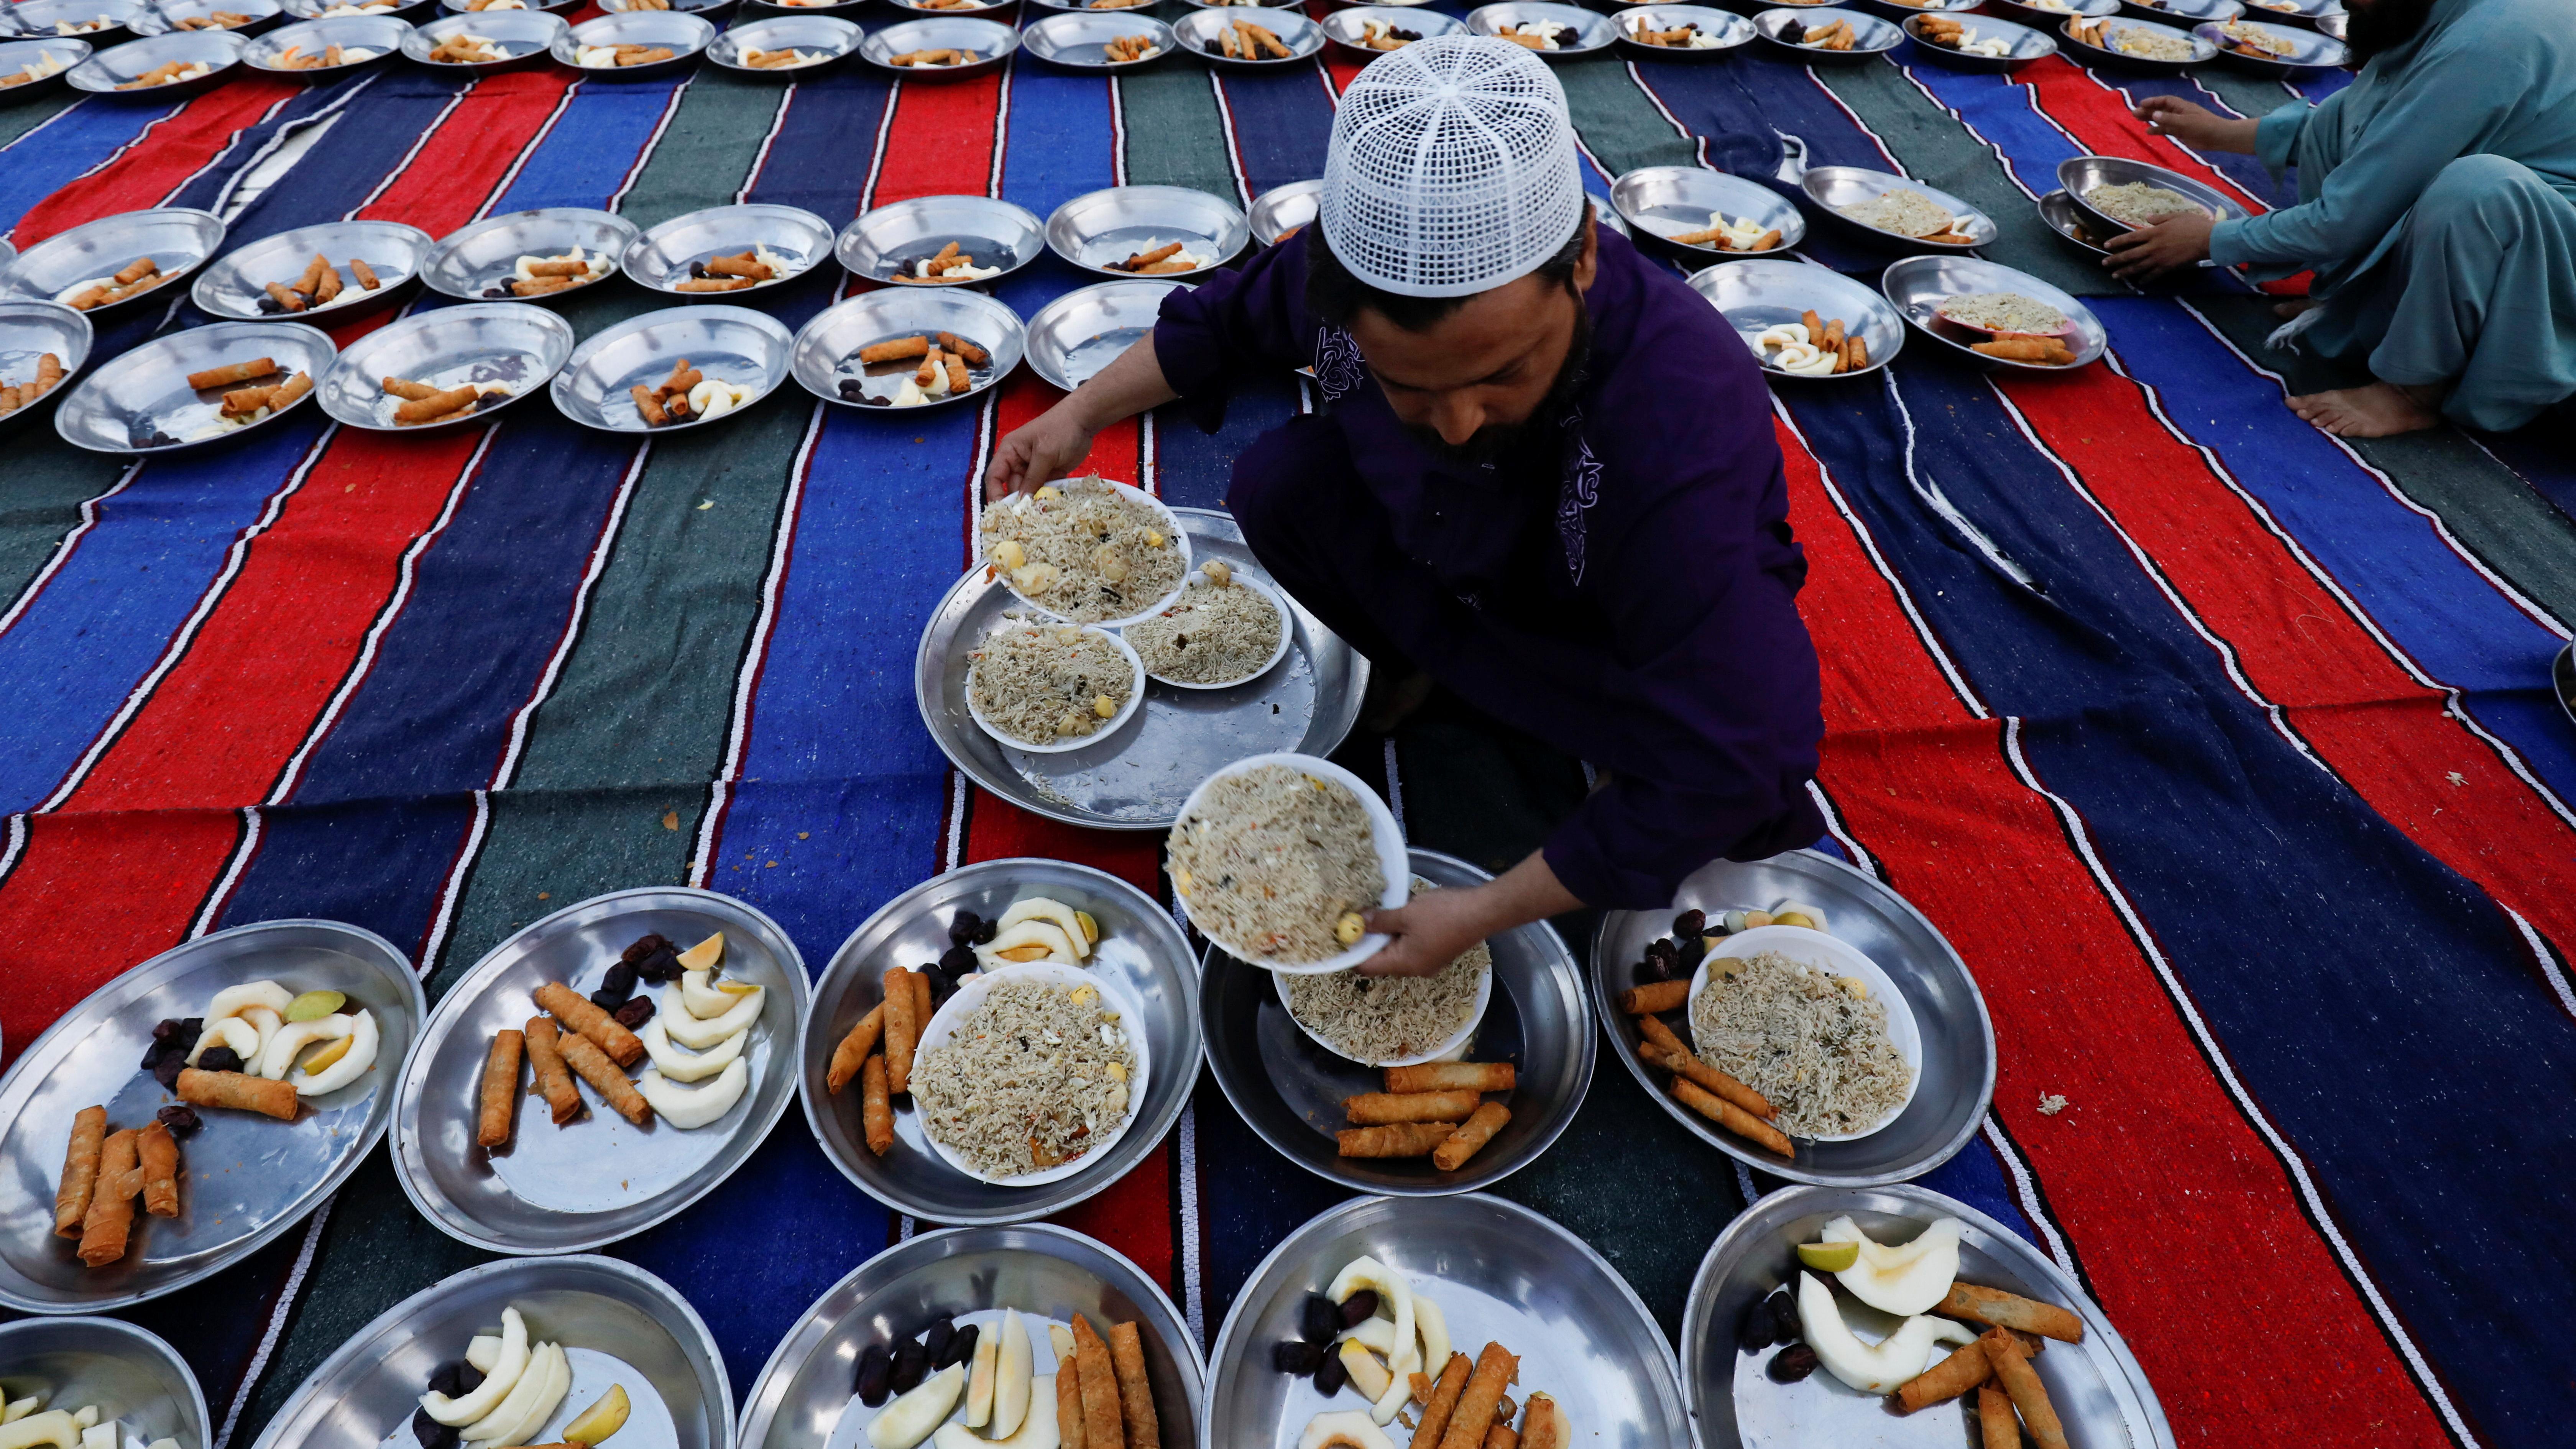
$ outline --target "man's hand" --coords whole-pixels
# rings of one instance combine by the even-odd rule
[[[2148,280],[2178,268],[2189,267],[2209,256],[2209,243],[2215,220],[2202,212],[2171,215],[2150,225],[2111,239],[2105,265],[2123,280],[2135,282]]]
[[[2257,121],[2222,117],[2197,104],[2169,96],[2150,96],[2133,110],[2133,116],[2146,123],[2153,134],[2167,136],[2195,150],[2212,150],[2252,154],[2256,145]]]
[[[1072,398],[1068,397],[1035,419],[1003,437],[997,445],[984,482],[988,499],[999,500],[1014,491],[1028,492],[1053,479],[1066,476],[1087,457],[1095,434],[1076,421]]]
[[[1415,894],[1405,907],[1363,914],[1367,929],[1396,938],[1356,969],[1364,976],[1421,976],[1434,975],[1481,940],[1524,924],[1579,909],[1584,903],[1564,888],[1540,852],[1534,852],[1505,874],[1480,886],[1447,888]]]

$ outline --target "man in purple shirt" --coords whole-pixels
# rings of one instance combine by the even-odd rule
[[[1789,528],[1783,467],[1759,366],[1720,314],[1591,218],[1562,93],[1542,62],[1508,42],[1459,35],[1417,43],[1372,62],[1347,92],[1337,115],[1318,221],[1241,268],[1167,297],[1155,331],[1053,409],[1000,442],[987,482],[995,496],[1057,477],[1079,464],[1099,428],[1175,398],[1213,428],[1234,376],[1311,364],[1320,407],[1257,439],[1237,462],[1227,501],[1254,553],[1277,581],[1382,669],[1423,670],[1477,708],[1599,768],[1602,785],[1529,857],[1486,887],[1436,892],[1369,922],[1397,939],[1363,971],[1428,975],[1491,933],[1584,906],[1661,909],[1684,876],[1714,858],[1755,859],[1815,841],[1823,824],[1809,793],[1821,730],[1816,656],[1793,602],[1806,566]]]

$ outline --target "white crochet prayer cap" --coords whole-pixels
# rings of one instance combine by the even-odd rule
[[[1526,48],[1490,37],[1455,33],[1416,42],[1372,61],[1347,88],[1334,120],[1320,202],[1321,227],[1334,256],[1357,278],[1388,293],[1426,298],[1466,296],[1502,285],[1534,271],[1572,236],[1585,207],[1575,138],[1563,92],[1548,67]]]

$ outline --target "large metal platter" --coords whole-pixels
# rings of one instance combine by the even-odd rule
[[[933,613],[916,657],[916,697],[924,722],[947,757],[979,784],[1036,813],[1069,823],[1117,831],[1169,828],[1188,794],[1214,769],[1248,755],[1283,750],[1328,757],[1355,725],[1368,680],[1368,661],[1292,598],[1259,566],[1230,516],[1218,510],[1172,509],[1188,533],[1196,559],[1218,558],[1272,586],[1288,603],[1295,635],[1288,657],[1264,674],[1226,689],[1188,690],[1151,682],[1139,721],[1089,749],[1042,755],[1009,749],[974,725],[964,695],[967,647],[984,636],[1001,612],[1028,608],[979,567],[960,579]]]
[[[115,1418],[135,1427],[147,1441],[170,1436],[184,1449],[211,1449],[213,1438],[202,1391],[188,1365],[168,1343],[144,1329],[111,1318],[76,1316],[26,1319],[0,1326],[0,1390],[16,1400],[41,1395],[47,1408],[98,1407],[102,1423]]]
[[[445,995],[404,1068],[395,1118],[394,1162],[401,1185],[425,1218],[459,1240],[497,1253],[579,1253],[659,1224],[717,1188],[752,1154],[793,1100],[792,1061],[810,997],[805,968],[792,940],[769,918],[747,904],[711,891],[673,886],[636,888],[590,898],[531,924],[496,947]],[[745,1051],[752,1086],[724,1119],[686,1132],[658,1120],[640,1129],[610,1110],[583,1084],[586,1115],[558,1129],[541,1093],[522,1090],[512,1144],[497,1154],[475,1144],[481,1073],[493,1034],[539,1015],[530,994],[546,981],[566,981],[585,997],[598,988],[626,945],[649,932],[662,934],[684,949],[720,930],[726,935],[720,976],[770,989]],[[676,985],[637,987],[663,1010],[678,1010]]]
[[[1925,917],[1873,877],[1816,851],[1796,850],[1755,862],[1714,861],[1685,879],[1669,912],[1605,912],[1593,942],[1591,987],[1596,1009],[1624,1066],[1670,1116],[1712,1146],[1757,1169],[1795,1181],[1837,1186],[1875,1186],[1914,1178],[1946,1161],[1977,1132],[1992,1095],[1996,1063],[1993,1029],[1980,992],[1962,960]],[[1911,1102],[1897,1118],[1866,1137],[1830,1143],[1793,1139],[1798,1155],[1789,1161],[1724,1132],[1680,1103],[1634,1054],[1641,1034],[1618,1005],[1619,994],[1636,983],[1632,969],[1649,941],[1670,932],[1673,916],[1683,910],[1768,909],[1786,897],[1823,908],[1831,934],[1866,954],[1901,990],[1922,1036],[1922,1079]]]
[[[173,331],[106,361],[78,384],[55,415],[56,431],[70,444],[93,452],[150,456],[225,445],[277,424],[314,400],[313,387],[282,409],[236,428],[226,428],[220,411],[224,388],[194,389],[187,382],[195,372],[268,357],[276,369],[258,379],[260,385],[282,384],[298,372],[317,383],[328,374],[338,354],[328,334],[301,323],[219,322]]]
[[[1662,1331],[1626,1281],[1580,1238],[1528,1208],[1483,1193],[1433,1198],[1360,1198],[1341,1204],[1298,1228],[1256,1268],[1236,1298],[1210,1355],[1212,1388],[1201,1424],[1201,1441],[1244,1449],[1293,1449],[1311,1416],[1326,1409],[1365,1408],[1353,1390],[1328,1404],[1308,1380],[1277,1372],[1270,1363],[1274,1343],[1296,1337],[1303,1299],[1326,1288],[1340,1269],[1362,1254],[1409,1274],[1413,1287],[1440,1305],[1455,1349],[1472,1357],[1490,1340],[1520,1357],[1516,1399],[1541,1390],[1558,1400],[1586,1449],[1694,1449],[1673,1355]]]
[[[2098,187],[2128,183],[2142,183],[2171,190],[2202,207],[2219,220],[2241,220],[2250,215],[2241,203],[2201,180],[2168,169],[2128,158],[2088,155],[2061,160],[2057,168],[2057,181],[2073,211],[2091,229],[2106,236],[2123,235],[2131,226],[2090,206],[2083,198]]]
[[[1209,947],[1201,967],[1200,1013],[1214,1076],[1237,1112],[1268,1144],[1300,1167],[1357,1190],[1400,1196],[1435,1196],[1480,1190],[1518,1170],[1545,1152],[1570,1123],[1589,1089],[1597,1047],[1586,1011],[1581,969],[1551,926],[1537,921],[1488,939],[1494,963],[1491,998],[1465,1055],[1477,1061],[1509,1060],[1518,1068],[1516,1090],[1503,1100],[1513,1117],[1492,1141],[1457,1172],[1439,1172],[1429,1159],[1340,1158],[1334,1133],[1344,1126],[1343,1098],[1384,1088],[1382,1072],[1334,1054],[1301,1030],[1279,998],[1273,974]],[[1492,877],[1464,861],[1418,848],[1408,851],[1411,872],[1446,888],[1465,888]]]
[[[292,1227],[341,1185],[380,1138],[392,1116],[394,1079],[426,1012],[412,964],[384,938],[350,925],[302,919],[265,922],[198,937],[127,971],[66,1013],[30,1045],[0,1081],[0,1305],[42,1314],[94,1312],[144,1302],[200,1281],[238,1262]],[[173,1099],[139,1064],[158,1020],[199,1016],[217,991],[267,977],[293,990],[335,989],[376,1016],[381,1042],[376,1070],[340,1092],[306,1100],[306,1110],[292,1123],[235,1111],[206,1109],[201,1130],[182,1142],[182,1214],[171,1220],[138,1215],[128,1257],[101,1270],[87,1269],[74,1254],[76,1240],[53,1235],[51,1207],[76,1112],[103,1103],[113,1126],[141,1126]]]
[[[1056,1213],[1110,1186],[1150,1153],[1172,1127],[1195,1084],[1201,1047],[1197,973],[1187,941],[1160,903],[1121,879],[1090,867],[1043,859],[1003,859],[969,865],[923,882],[887,903],[847,938],[818,982],[799,1058],[798,1085],[806,1116],[827,1157],[863,1191],[901,1212],[948,1224],[1002,1224]],[[1144,1036],[1152,1068],[1132,1124],[1092,1167],[1038,1187],[1009,1187],[981,1182],[951,1167],[931,1148],[908,1101],[895,1108],[896,1143],[884,1158],[872,1154],[863,1141],[860,1091],[855,1083],[832,1095],[823,1082],[834,1050],[850,1029],[882,1000],[882,975],[889,966],[921,967],[950,949],[947,925],[960,907],[992,920],[1017,899],[1049,895],[1093,916],[1103,932],[1088,969],[1113,976],[1144,1004]]]
[[[615,1438],[618,1449],[729,1449],[733,1401],[720,1349],[695,1311],[672,1286],[638,1267],[602,1256],[573,1256],[536,1261],[500,1260],[456,1274],[395,1305],[349,1338],[310,1375],[266,1426],[252,1449],[414,1449],[410,1420],[429,1377],[440,1364],[460,1358],[474,1333],[498,1330],[504,1308],[517,1307],[526,1320],[530,1341],[560,1342],[573,1364],[573,1385],[537,1440],[560,1442],[563,1426],[615,1384],[627,1389],[632,1413]]]
[[[1992,368],[2041,374],[2063,374],[2098,359],[2107,348],[2107,330],[2097,316],[2078,299],[2025,272],[1974,256],[1913,256],[1893,263],[1881,275],[1880,290],[1897,312],[1922,335],[1954,351],[1961,360]],[[2074,363],[2064,366],[1995,358],[1974,352],[1972,346],[1990,340],[1990,334],[1960,326],[1941,318],[1936,310],[1949,296],[2011,292],[2056,307],[2067,319],[2070,327],[2064,339],[2074,354]]]
[[[865,1347],[916,1338],[931,1320],[944,1314],[980,1324],[1004,1307],[1061,1324],[1080,1312],[1104,1335],[1112,1323],[1135,1322],[1145,1354],[1164,1449],[1194,1449],[1217,1442],[1198,1433],[1207,1373],[1187,1323],[1154,1279],[1116,1251],[1079,1233],[1046,1223],[949,1229],[917,1235],[861,1265],[818,1299],[781,1341],[746,1397],[736,1442],[743,1449],[859,1449],[873,1411],[859,1405],[852,1390],[854,1362]],[[1029,1324],[1034,1371],[1053,1373],[1054,1355],[1041,1323]]]
[[[2033,1362],[2076,1449],[2173,1449],[2175,1440],[2150,1385],[2116,1330],[2067,1275],[2021,1236],[1970,1206],[1919,1187],[1895,1185],[1867,1189],[1802,1187],[1769,1193],[1727,1226],[1704,1258],[1686,1303],[1680,1354],[1683,1388],[1704,1449],[1957,1449],[1976,1440],[1974,1396],[1905,1417],[1889,1412],[1882,1397],[1854,1392],[1821,1369],[1795,1385],[1773,1383],[1762,1371],[1776,1349],[1743,1354],[1735,1342],[1745,1311],[1776,1288],[1794,1282],[1796,1244],[1815,1241],[1825,1221],[1848,1213],[1873,1240],[1910,1240],[1919,1227],[1946,1215],[1963,1220],[1959,1278],[2063,1306],[2084,1320],[2084,1343],[2049,1342]],[[1844,1297],[1846,1320],[1872,1341],[1893,1328],[1895,1321]]]

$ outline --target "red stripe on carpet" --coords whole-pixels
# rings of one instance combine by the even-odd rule
[[[34,205],[19,222],[14,235],[21,250],[71,227],[117,213],[155,207],[205,167],[245,128],[259,122],[275,105],[300,93],[304,87],[282,81],[252,79],[231,82],[191,99],[177,114],[153,125],[137,142],[98,170],[76,180]]]
[[[478,83],[449,113],[400,178],[358,214],[361,219],[398,220],[439,236],[474,219],[578,77],[556,66],[537,70],[505,72]]]
[[[1172,1269],[1176,1258],[1171,1216],[1172,1143],[1167,1139],[1133,1167],[1121,1180],[1099,1194],[1046,1220],[1098,1239],[1135,1262],[1147,1275],[1177,1297]]]
[[[1994,1106],[2020,1144],[2110,1315],[2145,1368],[2181,1438],[2198,1443],[2193,1426],[2298,1423],[2302,1443],[2442,1447],[2443,1431],[2301,1206],[2283,1171],[2203,1059],[2152,969],[2069,844],[2050,806],[2016,778],[2002,752],[2000,722],[1972,718],[1916,639],[1906,613],[1824,491],[1815,459],[1782,427],[1793,508],[1812,571],[1799,603],[1822,662],[1826,735],[1821,780],[1853,835],[1883,863],[1891,884],[1935,922],[1974,970],[1995,1024],[1999,1064]],[[2229,1321],[2266,1325],[2208,1353],[2210,1314],[2221,1304]],[[2043,1091],[2068,1097],[2064,1112],[2042,1117],[2035,1108]],[[2063,974],[2067,960],[2085,963],[2080,981]]]
[[[960,81],[901,81],[884,156],[870,201],[875,208],[926,195],[986,194],[990,186],[1001,76],[995,73]]]
[[[1105,478],[1134,485],[1139,483],[1141,423],[1134,417],[1113,424],[1096,434],[1089,454],[1068,476],[1095,472]],[[1023,368],[1006,381],[996,402],[995,434],[999,438],[1035,419],[1065,397],[1065,393],[1037,377],[1034,372]]]
[[[2257,214],[2269,209],[2263,200],[2244,191],[2224,172],[2195,158],[2168,138],[2154,135],[2130,111],[2122,96],[2061,55],[2051,55],[2018,70],[2015,80],[2031,89],[2035,105],[2092,153],[2148,162],[2209,183]]]
[[[2373,808],[2442,861],[2521,914],[2568,952],[2576,943],[2576,833],[2490,748],[2448,715],[2445,693],[2418,683],[2310,575],[2196,451],[2177,440],[2151,415],[2140,384],[2100,367],[2070,377],[2000,384],[2046,445],[2070,466],[2211,631],[2232,645],[2247,681],[2290,715],[2290,723],[2334,772]]]

